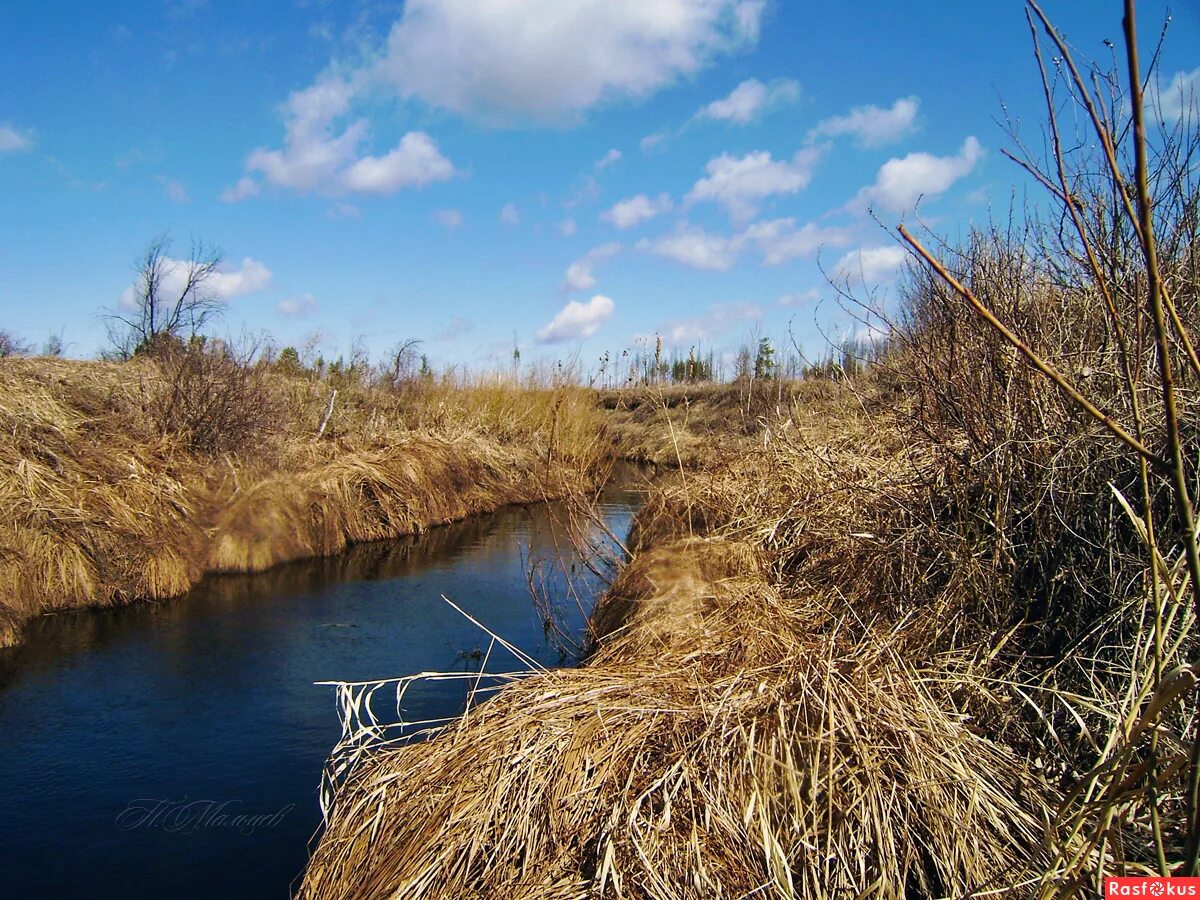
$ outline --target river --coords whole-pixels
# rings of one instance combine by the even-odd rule
[[[186,596],[167,602],[53,615],[31,623],[21,647],[0,651],[0,888],[5,896],[27,898],[287,898],[298,882],[319,822],[318,794],[323,763],[340,734],[332,687],[315,683],[386,678],[424,671],[476,671],[491,639],[441,598],[443,594],[495,632],[545,665],[571,665],[577,657],[548,631],[530,592],[530,571],[554,598],[566,632],[577,638],[602,582],[575,557],[562,522],[566,507],[558,504],[509,508],[408,539],[356,546],[341,556],[282,565],[262,574],[209,576]],[[457,714],[463,703],[464,682],[436,682],[409,691],[404,712],[409,721]],[[603,495],[600,512],[612,533],[625,537],[638,496],[633,490],[611,489]],[[487,669],[504,672],[518,667],[512,657],[495,649]],[[566,588],[568,578],[578,591],[578,603]]]

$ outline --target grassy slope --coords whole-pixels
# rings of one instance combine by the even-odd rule
[[[303,380],[271,377],[276,424],[253,449],[238,454],[200,455],[155,427],[146,412],[163,389],[161,371],[151,362],[112,364],[39,359],[0,359],[0,453],[7,462],[0,486],[0,646],[17,640],[22,620],[59,609],[170,597],[186,591],[206,570],[259,570],[285,560],[339,552],[352,542],[392,537],[499,507],[564,492],[588,477],[597,460],[599,426],[592,400],[575,391],[520,391],[500,386],[464,390],[436,389],[402,399],[375,391],[343,388],[325,436],[315,439],[329,389]]]

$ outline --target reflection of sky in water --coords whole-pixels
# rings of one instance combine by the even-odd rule
[[[562,665],[561,647],[548,638],[529,591],[528,564],[564,551],[565,565],[543,564],[551,592],[559,595],[574,562],[574,582],[588,604],[594,599],[599,581],[570,556],[568,535],[553,520],[566,512],[556,506],[513,508],[397,542],[360,545],[339,557],[288,564],[258,575],[211,577],[185,598],[165,603],[57,615],[32,623],[25,646],[0,654],[0,817],[5,835],[0,880],[11,897],[287,897],[287,883],[304,868],[306,842],[318,823],[317,796],[322,762],[339,735],[333,689],[313,682],[380,679],[425,671],[462,671],[477,668],[474,651],[487,652],[489,637],[440,599],[443,594],[544,665]],[[248,836],[215,826],[176,832],[151,825],[122,831],[116,820],[135,800],[222,801],[243,814],[272,813],[297,804],[275,824]],[[405,698],[405,717],[410,720],[451,715],[460,710],[466,683],[417,684]],[[608,493],[603,514],[616,535],[627,534],[633,494]],[[559,599],[569,629],[581,629],[584,618],[573,601]],[[497,647],[487,669],[508,672],[519,664]]]

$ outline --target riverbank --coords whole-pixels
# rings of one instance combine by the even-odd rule
[[[257,571],[294,559],[338,553],[351,543],[397,537],[508,505],[560,496],[596,485],[602,466],[600,422],[593,400],[575,388],[532,390],[515,385],[402,394],[344,384],[336,394],[330,384],[262,371],[254,396],[234,399],[257,404],[241,442],[228,450],[196,445],[194,428],[186,433],[161,412],[180,387],[177,371],[154,360],[108,363],[37,359],[2,359],[0,368],[0,451],[11,463],[0,480],[0,647],[17,642],[22,623],[36,615],[74,608],[170,598],[186,592],[205,572]]]

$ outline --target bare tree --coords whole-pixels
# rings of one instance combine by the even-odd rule
[[[23,341],[15,335],[5,330],[0,330],[0,358],[29,355],[30,351],[30,347]]]
[[[220,314],[224,307],[213,283],[223,256],[219,250],[200,241],[193,241],[187,260],[176,260],[169,255],[171,240],[168,235],[161,235],[150,242],[145,252],[133,262],[137,274],[131,297],[123,298],[122,309],[106,316],[110,341],[117,357],[127,358],[137,353],[151,351],[197,334],[206,322]]]

